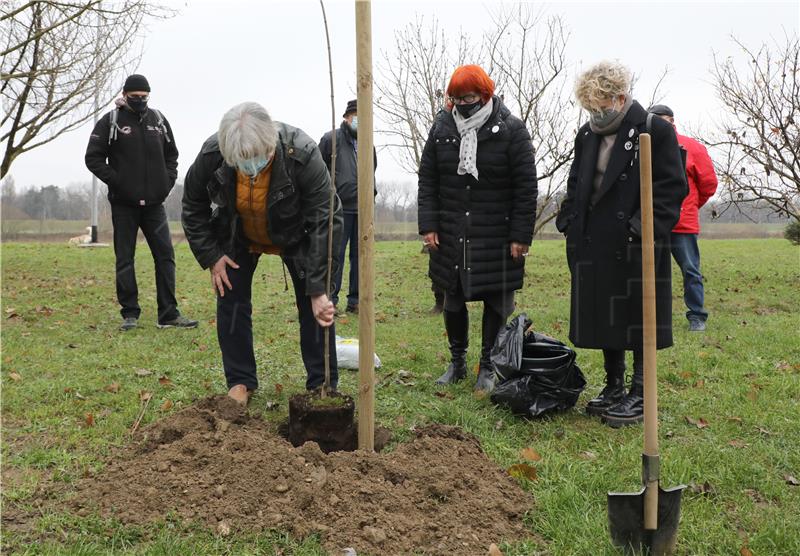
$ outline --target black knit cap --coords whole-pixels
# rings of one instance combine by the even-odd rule
[[[138,74],[134,74],[127,77],[123,88],[123,92],[136,91],[141,91],[150,92],[151,90],[149,84],[147,80],[143,75]]]
[[[647,111],[655,115],[663,116],[674,117],[672,109],[665,105],[661,104],[657,104],[650,107]]]
[[[355,99],[353,100],[348,101],[347,106],[347,107],[344,114],[343,113],[343,117],[346,117],[351,113],[357,112],[357,100]]]

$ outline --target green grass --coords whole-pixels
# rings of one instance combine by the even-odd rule
[[[156,330],[152,261],[144,243],[136,253],[143,311],[140,329],[124,334],[116,330],[119,320],[115,298],[113,252],[29,243],[2,245],[2,330],[3,504],[40,515],[29,536],[4,526],[3,547],[7,553],[46,554],[270,554],[278,552],[301,555],[322,554],[316,539],[292,539],[279,532],[225,539],[169,521],[150,528],[127,527],[94,518],[80,518],[41,504],[36,486],[53,482],[68,490],[89,469],[99,469],[113,446],[124,444],[139,410],[139,391],[154,393],[143,426],[224,387],[214,326],[214,303],[207,272],[198,269],[185,243],[177,246],[178,296],[182,311],[202,322],[197,331]],[[800,477],[800,327],[797,293],[800,289],[800,250],[784,240],[701,241],[707,305],[711,313],[708,334],[689,334],[685,329],[679,279],[674,284],[675,347],[659,352],[662,467],[663,485],[695,484],[684,493],[678,552],[685,555],[736,554],[745,545],[756,555],[800,555],[800,487],[788,485],[785,476]],[[378,371],[376,418],[401,440],[410,437],[410,427],[433,421],[459,425],[480,437],[487,454],[502,467],[521,462],[519,451],[529,446],[540,454],[537,482],[525,483],[537,501],[525,521],[542,542],[524,541],[504,546],[504,554],[546,553],[556,555],[613,554],[606,528],[606,491],[636,491],[640,480],[641,427],[613,431],[581,413],[580,408],[602,386],[601,354],[580,349],[578,361],[589,383],[575,410],[543,421],[526,422],[473,397],[469,382],[450,389],[455,399],[437,397],[432,383],[445,367],[446,348],[441,319],[426,314],[433,300],[418,242],[377,244],[376,323],[377,351],[384,365]],[[252,411],[261,412],[269,402],[279,402],[277,410],[263,412],[267,419],[286,418],[288,395],[303,389],[304,373],[299,354],[292,291],[286,292],[279,260],[267,256],[257,270],[253,295],[256,353],[262,386],[251,403]],[[569,283],[561,241],[535,243],[527,266],[526,286],[516,300],[541,332],[567,339]],[[470,367],[476,364],[480,333],[479,304],[472,306]],[[339,336],[357,336],[357,319],[351,317],[336,324]],[[355,395],[357,374],[343,369],[340,389]],[[708,421],[703,429],[688,423],[686,417]],[[170,410],[160,409],[166,399],[175,403]],[[92,414],[95,426],[87,426],[86,414]],[[116,382],[117,392],[105,389]]]

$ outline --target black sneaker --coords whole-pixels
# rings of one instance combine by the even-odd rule
[[[184,328],[189,329],[198,327],[198,321],[189,319],[183,315],[179,315],[179,316],[171,320],[158,323],[157,327],[160,329],[171,328]]]
[[[119,328],[120,331],[128,331],[133,329],[138,326],[138,319],[134,317],[125,317],[123,321]]]

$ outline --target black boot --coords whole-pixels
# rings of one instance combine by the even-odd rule
[[[619,428],[626,425],[630,425],[639,423],[643,421],[644,400],[643,399],[643,358],[640,353],[634,352],[634,373],[630,390],[626,396],[617,404],[610,407],[602,416],[602,421],[613,428]]]
[[[466,357],[468,346],[468,332],[469,328],[468,319],[468,312],[465,304],[460,311],[443,311],[445,327],[447,332],[449,345],[451,356],[451,362],[444,374],[439,377],[436,381],[436,385],[444,385],[457,383],[465,378],[467,373],[466,362]]]
[[[604,350],[604,365],[606,373],[606,385],[598,395],[587,403],[585,412],[589,415],[601,415],[612,406],[620,402],[625,397],[624,371],[625,371],[624,351],[612,350]]]
[[[505,324],[505,318],[488,307],[484,306],[482,321],[482,345],[478,376],[475,387],[475,391],[482,391],[488,394],[494,389],[496,377],[496,369],[490,358],[491,350],[495,342],[499,332]]]

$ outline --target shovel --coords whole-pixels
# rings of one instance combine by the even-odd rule
[[[634,493],[608,493],[608,512],[610,533],[613,544],[624,549],[626,554],[648,554],[657,556],[672,554],[676,545],[681,496],[684,485],[662,490],[659,484],[659,459],[657,397],[655,283],[652,184],[651,151],[651,136],[644,132],[639,136],[640,146],[641,217],[642,243],[644,383],[644,451],[642,456],[643,486],[641,491]]]

